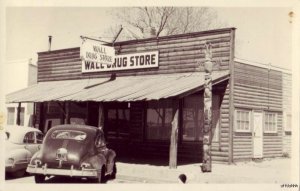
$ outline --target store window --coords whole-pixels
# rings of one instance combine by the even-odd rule
[[[7,125],[14,125],[15,123],[15,108],[13,107],[8,107],[7,110]]]
[[[265,112],[265,121],[264,132],[269,133],[276,133],[277,131],[277,114],[275,113],[271,113],[267,112],[266,114]]]
[[[182,140],[185,141],[197,141],[202,140],[202,131],[204,123],[202,122],[204,121],[203,116],[204,118],[203,109],[203,97],[199,95],[191,95],[193,96],[188,96],[184,98],[183,111],[183,119]]]
[[[244,110],[238,109],[240,110],[236,110],[235,121],[236,122],[235,125],[235,131],[238,132],[249,132],[251,131],[250,120],[250,111],[248,110]]]
[[[61,107],[60,109],[59,103],[55,102],[48,102],[47,105],[47,113],[50,114],[56,114],[61,112]]]
[[[43,132],[45,133],[49,130],[54,126],[62,124],[61,122],[61,118],[49,118],[45,120],[45,126]]]
[[[173,116],[173,112],[172,103],[170,100],[166,100],[162,101],[152,101],[148,103],[147,114],[147,139],[152,140],[166,140],[170,139],[172,124],[171,124]]]
[[[87,103],[85,102],[70,102],[69,104],[70,120],[70,124],[75,124],[84,125],[86,124],[87,116],[86,114],[88,113],[87,108]]]
[[[129,137],[129,127],[130,115],[130,111],[127,103],[116,103],[114,104],[110,104],[106,105],[107,115],[107,117],[105,121],[105,127],[107,134],[107,138],[110,139],[112,138],[125,139]]]

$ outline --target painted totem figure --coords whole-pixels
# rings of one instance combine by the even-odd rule
[[[203,163],[201,167],[202,172],[211,172],[211,139],[212,119],[212,109],[211,111],[212,105],[212,72],[213,64],[211,60],[212,60],[212,49],[211,44],[205,44],[205,51],[204,49],[205,57],[205,61],[204,65],[205,73],[204,96],[204,119],[203,140]]]

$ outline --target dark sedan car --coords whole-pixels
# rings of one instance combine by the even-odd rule
[[[64,176],[88,178],[98,183],[103,183],[107,175],[108,175],[114,178],[116,174],[116,166],[115,161],[116,153],[112,150],[107,148],[105,143],[103,131],[96,127],[81,125],[60,125],[52,128],[47,132],[41,150],[33,156],[27,168],[27,172],[34,174],[36,183],[40,183],[44,182],[46,176]]]

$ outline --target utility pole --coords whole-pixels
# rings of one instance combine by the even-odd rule
[[[211,172],[212,165],[211,164],[211,140],[212,120],[212,70],[213,66],[212,59],[212,49],[211,44],[206,43],[204,52],[205,54],[205,58],[204,67],[205,71],[204,98],[204,119],[203,140],[203,163],[201,167],[202,172]]]

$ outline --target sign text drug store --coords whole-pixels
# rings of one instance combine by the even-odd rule
[[[109,71],[124,70],[138,69],[147,68],[153,68],[158,67],[158,51],[144,52],[131,54],[121,55],[114,56],[114,47],[105,46],[100,44],[99,45],[94,42],[92,44],[84,42],[81,48],[82,72],[86,73],[93,72]]]

